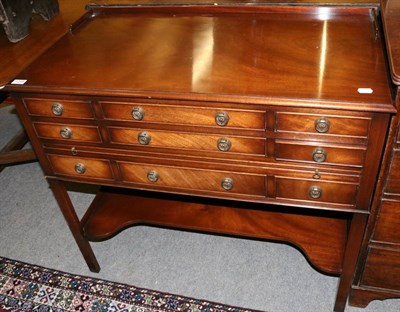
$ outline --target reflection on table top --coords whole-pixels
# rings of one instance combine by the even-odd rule
[[[162,0],[164,1],[156,0],[99,0],[95,1],[85,0],[76,0],[72,1],[66,0],[59,0],[60,10],[60,14],[50,21],[46,22],[39,16],[34,13],[31,23],[31,28],[29,36],[17,43],[10,43],[5,35],[4,31],[0,31],[0,87],[4,85],[12,79],[37,57],[41,54],[48,48],[68,30],[69,26],[85,12],[85,5],[89,2],[95,3],[116,4],[156,4],[160,3],[165,4],[181,4],[186,3],[191,4],[214,3],[236,3],[234,4],[247,3],[257,4],[260,3],[280,3],[284,2],[288,3],[309,4],[368,4],[379,3],[379,0],[285,0],[287,1],[277,0],[252,1],[246,0],[219,0],[215,1],[205,0]]]

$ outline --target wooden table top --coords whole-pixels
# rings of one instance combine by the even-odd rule
[[[296,3],[333,4],[363,4],[378,3],[380,0],[288,0],[284,1],[280,0],[249,1],[239,0],[219,0],[215,1],[183,0],[138,0],[134,1],[130,0],[111,0],[107,1],[103,0],[92,1],[88,0],[59,0],[60,10],[60,14],[49,22],[44,21],[41,17],[35,14],[33,15],[30,34],[24,39],[17,43],[10,43],[5,35],[4,31],[0,30],[0,87],[6,84],[28,65],[48,48],[68,30],[69,26],[85,12],[85,4],[89,2],[96,3],[104,3],[108,4],[113,3],[153,4],[160,3],[166,4],[171,3],[187,3],[191,4],[206,3],[244,3],[251,2],[252,4],[261,3],[277,3],[281,2]]]
[[[9,90],[77,94],[88,94],[130,96],[148,96],[174,99],[224,101],[248,101],[262,104],[297,105],[333,108],[345,104],[349,110],[384,111],[392,109],[384,56],[380,40],[375,38],[369,9],[360,8],[346,9],[282,6],[263,7],[211,5],[207,6],[153,7],[149,8],[136,6],[128,8],[94,6],[91,14],[80,23],[15,78],[27,81],[22,85],[8,85]],[[372,90],[362,93],[359,88]]]

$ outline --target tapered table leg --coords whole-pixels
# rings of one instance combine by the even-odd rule
[[[352,282],[359,253],[359,250],[362,242],[364,231],[368,218],[368,214],[354,214],[351,222],[349,234],[343,261],[343,267],[341,275],[335,303],[334,312],[340,312],[344,311]]]
[[[67,222],[70,229],[79,248],[91,272],[100,272],[100,267],[95,256],[91,247],[88,240],[84,236],[80,220],[79,219],[65,187],[64,182],[52,179],[48,179],[51,188],[61,210]]]

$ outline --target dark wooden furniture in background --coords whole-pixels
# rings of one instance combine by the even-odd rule
[[[344,311],[365,227],[390,117],[394,112],[387,77],[384,52],[375,19],[377,7],[337,7],[232,5],[226,6],[92,6],[88,13],[75,23],[69,32],[22,72],[6,88],[12,93],[20,116],[61,209],[89,267],[94,272],[100,268],[88,241],[109,238],[128,226],[141,223],[286,241],[296,244],[320,271],[341,275],[334,311]],[[65,180],[104,186],[81,221],[78,219],[65,188]]]
[[[49,21],[44,21],[42,17],[36,14],[31,17],[29,12],[29,18],[27,21],[20,10],[17,17],[13,16],[13,8],[19,9],[23,6],[25,11],[28,9],[32,12],[32,6],[28,0],[22,1],[2,1],[0,4],[0,23],[7,23],[8,34],[15,39],[25,37],[28,31],[30,35],[23,40],[16,43],[11,43],[5,32],[1,29],[0,34],[0,105],[8,96],[1,87],[5,85],[66,32],[73,21],[83,14],[86,0],[76,0],[72,1],[60,0],[60,7],[63,13],[54,17],[55,14],[46,15],[45,10],[42,6],[47,4],[46,1],[34,1],[34,10],[42,12],[45,16],[54,18]],[[0,172],[7,166],[20,163],[35,160],[36,156],[32,149],[20,149],[29,141],[24,129],[20,129],[12,138],[0,151]],[[58,11],[58,4],[56,0],[52,0],[53,4],[51,5],[54,11]],[[24,25],[18,20],[14,25],[10,19],[18,19],[22,18]]]
[[[400,113],[392,117],[388,139],[375,197],[373,203],[371,216],[368,225],[355,280],[351,290],[350,304],[359,307],[366,307],[370,301],[378,299],[400,298],[400,131]],[[394,86],[395,100],[398,109],[400,104],[400,1],[394,0],[383,0],[381,12],[387,45],[388,56],[392,80]]]
[[[10,42],[17,42],[23,39],[29,34],[30,24],[32,13],[38,13],[44,20],[48,21],[58,14],[59,10],[58,0],[0,0],[0,21],[3,25],[4,30]]]
[[[30,34],[25,39],[15,43],[11,43],[2,29],[0,33],[0,87],[4,86],[36,58],[41,54],[63,35],[68,31],[70,25],[85,12],[85,4],[89,1],[85,0],[76,0],[72,1],[66,0],[59,0],[59,7],[60,13],[49,21],[46,21],[36,13],[32,17],[30,27]]]

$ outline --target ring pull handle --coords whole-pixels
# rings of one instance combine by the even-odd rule
[[[328,132],[330,127],[330,123],[328,119],[324,117],[320,117],[322,118],[318,118],[315,122],[315,130],[320,133],[326,133]]]
[[[221,138],[217,140],[217,146],[220,151],[224,152],[228,152],[230,149],[232,145],[231,141],[229,139],[225,138]]]
[[[221,179],[221,185],[224,190],[229,191],[233,189],[234,185],[234,183],[233,179],[232,179],[228,177]]]
[[[316,169],[312,177],[314,179],[320,179],[321,177],[321,175],[318,169]]]
[[[217,112],[215,115],[215,121],[218,126],[226,126],[228,124],[229,120],[230,119],[228,114],[227,113],[222,111],[223,112]]]
[[[81,163],[77,163],[74,168],[76,172],[76,173],[80,174],[84,174],[86,171],[86,167],[85,165]]]
[[[322,148],[317,148],[313,151],[312,158],[313,160],[318,163],[322,163],[322,162],[326,161],[327,155],[326,151]]]
[[[138,142],[142,145],[147,145],[149,144],[151,140],[151,136],[146,132],[143,131],[138,134]]]
[[[64,127],[60,129],[60,136],[65,139],[69,139],[71,138],[73,133],[71,129],[68,127]]]
[[[56,102],[54,103],[53,103],[51,108],[52,112],[55,116],[62,116],[64,111],[64,106],[60,103]]]
[[[131,114],[133,118],[134,119],[138,121],[142,120],[144,117],[145,113],[143,108],[141,107],[134,107],[131,112]]]
[[[147,177],[150,182],[154,182],[153,183],[158,181],[160,177],[159,178],[159,174],[156,171],[152,170],[148,172]]]
[[[322,195],[322,188],[318,186],[311,186],[309,190],[309,196],[313,199],[319,199]]]

